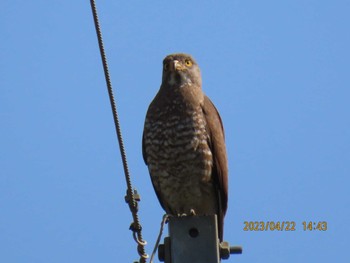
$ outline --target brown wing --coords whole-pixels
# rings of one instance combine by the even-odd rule
[[[211,150],[213,157],[213,168],[212,172],[215,186],[217,193],[219,211],[218,212],[219,238],[222,242],[223,235],[223,222],[225,214],[227,209],[228,195],[228,170],[227,155],[226,151],[224,130],[221,118],[217,110],[214,105],[207,96],[205,96],[203,105],[202,109],[206,120],[206,128],[208,132],[209,136],[209,146]]]
[[[145,148],[145,140],[144,136],[145,138],[144,132],[145,134],[145,130],[144,128],[142,139],[142,153],[145,164],[148,165],[147,160],[147,156]]]

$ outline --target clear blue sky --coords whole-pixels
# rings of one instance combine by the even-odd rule
[[[133,182],[141,195],[140,215],[149,254],[153,247],[163,212],[155,196],[141,152],[141,139],[146,109],[160,86],[162,60],[168,53],[183,52],[193,54],[202,69],[203,89],[216,105],[222,116],[226,132],[230,171],[229,209],[226,217],[225,240],[244,247],[244,254],[225,261],[241,263],[350,262],[349,249],[350,196],[349,192],[350,154],[350,79],[350,15],[350,2],[338,0],[232,1],[128,1],[97,1],[101,24]],[[138,258],[129,228],[131,217],[124,198],[126,187],[92,19],[89,1],[5,1],[0,9],[0,128],[0,263],[131,262]],[[243,231],[244,221],[296,221],[296,232]],[[327,221],[328,231],[303,231],[302,221]]]

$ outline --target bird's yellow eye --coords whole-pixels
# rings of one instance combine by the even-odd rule
[[[187,67],[191,67],[192,65],[192,61],[188,59],[186,59],[185,62],[185,64]]]

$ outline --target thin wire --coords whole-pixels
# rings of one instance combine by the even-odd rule
[[[163,232],[164,226],[168,219],[170,215],[166,214],[165,213],[162,219],[160,230],[158,236],[153,250],[151,255],[150,262],[151,263],[153,263],[154,256],[157,250],[158,246],[160,242],[161,237]]]
[[[133,233],[137,232],[138,248],[138,252],[140,256],[140,263],[145,263],[148,256],[145,252],[144,246],[147,242],[143,240],[141,231],[142,229],[137,213],[138,209],[136,200],[134,195],[138,193],[134,193],[131,182],[124,145],[121,132],[117,109],[113,93],[111,81],[104,47],[103,42],[102,35],[98,18],[96,5],[94,0],[90,0],[98,41],[104,72],[111,106],[113,115],[118,142],[124,170],[125,178],[127,185],[127,195],[126,199],[133,217],[133,222],[130,228],[133,232]]]

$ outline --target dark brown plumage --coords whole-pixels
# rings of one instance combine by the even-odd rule
[[[146,117],[144,129],[142,146],[144,160],[148,167],[153,185],[161,205],[168,214],[179,216],[185,214],[208,215],[217,213],[219,226],[219,237],[222,242],[223,234],[223,220],[227,209],[228,189],[228,169],[223,126],[219,113],[211,101],[202,91],[201,75],[198,65],[190,55],[182,54],[174,54],[166,57],[163,62],[163,75],[161,87],[149,107]]]

